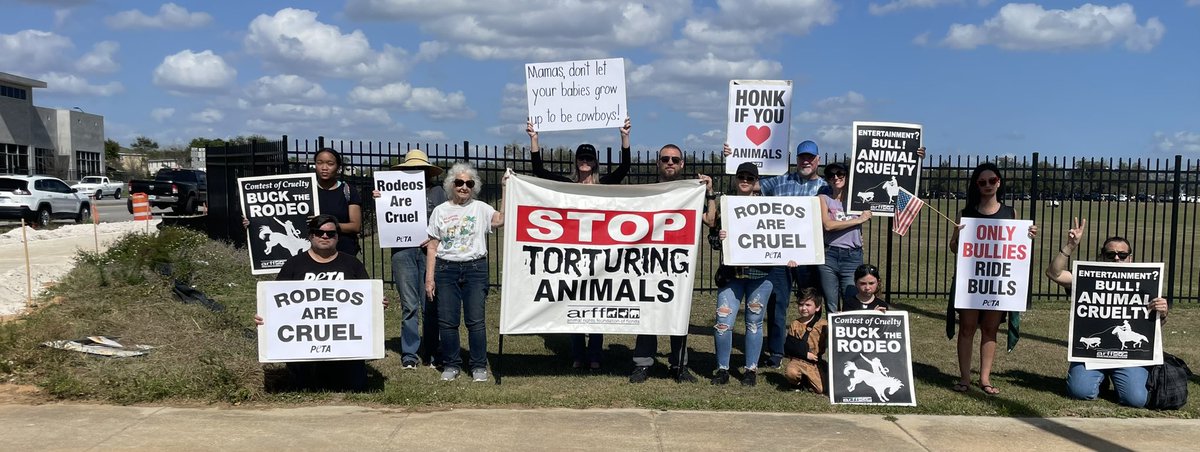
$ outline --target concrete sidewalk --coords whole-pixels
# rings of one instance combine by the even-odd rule
[[[905,415],[893,421],[878,415],[845,415],[667,411],[636,409],[573,410],[569,409],[477,409],[424,412],[344,406],[261,409],[138,407],[66,404],[0,405],[0,437],[6,450],[424,450],[747,450],[751,449],[932,451],[1183,450],[1200,444],[1200,421],[1171,419],[1030,419]]]

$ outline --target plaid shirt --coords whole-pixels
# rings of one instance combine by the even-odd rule
[[[790,172],[786,174],[760,180],[760,186],[765,196],[815,196],[819,194],[823,188],[827,186],[827,182],[823,179],[819,177],[812,179],[802,180],[798,172]]]

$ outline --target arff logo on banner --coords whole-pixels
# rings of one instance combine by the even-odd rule
[[[762,143],[768,140],[771,134],[770,128],[766,126],[756,126],[752,125],[747,127],[746,132],[747,138],[757,146],[761,146]]]
[[[696,225],[690,219],[695,218],[696,210],[672,210],[655,212],[566,209],[535,206],[518,206],[517,240],[523,242],[589,245],[619,245],[652,244],[689,245],[696,242]]]

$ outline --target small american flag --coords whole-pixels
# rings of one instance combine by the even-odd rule
[[[921,200],[906,190],[901,188],[897,198],[897,202],[896,209],[897,213],[894,221],[893,231],[901,236],[905,235],[920,211],[924,207],[925,203]]]

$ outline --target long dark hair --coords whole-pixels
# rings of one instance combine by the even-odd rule
[[[972,171],[967,192],[967,206],[974,208],[978,206],[981,200],[982,195],[979,189],[978,182],[981,173],[985,171],[991,171],[999,178],[1000,182],[996,193],[997,201],[1001,200],[1006,190],[1005,180],[998,166],[991,162],[982,162]]]

